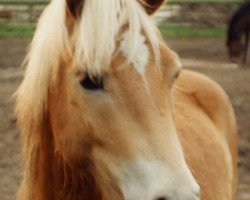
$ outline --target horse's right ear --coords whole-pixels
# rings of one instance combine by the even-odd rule
[[[66,0],[67,6],[67,11],[75,18],[79,17],[81,14],[84,1],[85,0]]]
[[[158,10],[160,6],[164,3],[165,0],[140,0],[142,3],[146,11],[149,15],[153,14],[156,10]]]

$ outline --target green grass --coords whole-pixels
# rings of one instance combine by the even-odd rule
[[[162,33],[163,37],[216,37],[216,38],[225,36],[225,29],[223,28],[200,28],[188,27],[181,25],[170,25],[163,24],[159,25],[160,32]],[[32,37],[34,33],[35,29],[35,25],[33,24],[2,24],[4,25],[0,25],[0,38],[4,38],[23,37]]]
[[[209,38],[213,37],[216,38],[225,37],[226,33],[225,28],[204,28],[188,27],[180,25],[171,25],[161,24],[160,26],[159,24],[159,29],[163,37],[211,37]]]
[[[1,24],[0,27],[0,38],[4,38],[19,37],[32,37],[34,33],[35,29],[35,25],[29,24]]]

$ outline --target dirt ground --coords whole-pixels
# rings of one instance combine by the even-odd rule
[[[243,68],[239,68],[229,63],[224,45],[224,40],[220,39],[186,39],[172,38],[167,40],[168,45],[178,52],[183,61],[185,67],[191,68],[207,75],[218,82],[226,91],[230,97],[233,103],[238,121],[240,138],[239,161],[239,181],[238,200],[250,200],[250,115],[250,66]],[[20,177],[20,154],[18,138],[18,131],[14,122],[13,107],[13,102],[9,99],[21,81],[21,72],[19,68],[26,51],[29,39],[0,39],[0,200],[14,200],[19,183]]]

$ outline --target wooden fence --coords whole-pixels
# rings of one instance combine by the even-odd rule
[[[239,4],[243,2],[240,0],[168,0],[167,3],[170,4]],[[45,5],[49,3],[49,1],[47,0],[11,0],[0,0],[0,5],[33,5],[31,6],[40,5]]]
[[[33,1],[35,0],[0,0],[0,5],[25,5],[29,6],[32,5],[30,6],[41,5],[45,5],[49,3],[49,1],[39,0]]]
[[[37,19],[41,12],[44,8],[50,1],[48,0],[0,0],[0,23],[3,22],[36,22]],[[243,0],[166,0],[167,4],[168,5],[173,6],[177,5],[178,6],[185,6],[192,5],[196,6],[203,5],[201,6],[208,5],[208,6],[215,5],[221,5],[219,4],[228,5],[226,6],[231,5],[237,6],[237,4],[239,4],[243,2]]]

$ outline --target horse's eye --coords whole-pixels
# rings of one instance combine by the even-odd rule
[[[103,90],[103,78],[98,76],[94,76],[90,77],[89,75],[86,75],[82,81],[80,83],[83,88],[89,90]]]

